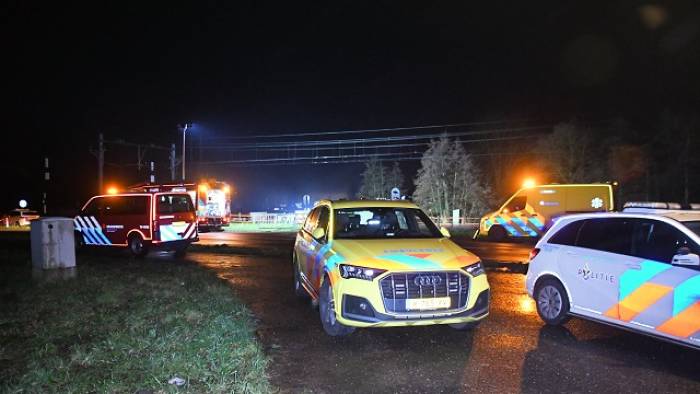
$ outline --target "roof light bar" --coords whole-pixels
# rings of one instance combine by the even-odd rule
[[[669,209],[678,210],[682,209],[681,204],[673,202],[626,202],[623,207],[623,209],[632,208],[662,209]],[[700,204],[698,204],[698,209],[700,209]]]

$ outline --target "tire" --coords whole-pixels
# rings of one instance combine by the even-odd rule
[[[78,231],[74,231],[74,242],[75,250],[77,253],[82,251],[85,247],[85,242],[82,233]]]
[[[488,240],[495,242],[500,242],[505,240],[507,236],[507,234],[505,230],[502,226],[494,225],[489,229],[488,236]]]
[[[148,252],[148,248],[141,236],[137,234],[134,234],[129,237],[128,242],[128,247],[133,256],[137,258],[143,258]]]
[[[449,324],[450,327],[456,330],[461,331],[469,331],[474,329],[480,325],[481,321],[480,319],[479,321],[475,321],[462,323],[453,324]]]
[[[563,286],[558,280],[551,278],[547,278],[537,284],[534,294],[538,315],[547,325],[557,326],[565,323],[571,318],[568,314],[570,310],[569,298]]]
[[[346,336],[354,332],[355,328],[341,324],[337,319],[335,307],[335,304],[332,293],[332,289],[329,278],[326,277],[320,291],[319,312],[323,328],[326,333],[331,336]]]
[[[295,296],[300,299],[304,300],[308,300],[310,297],[308,293],[301,283],[301,280],[299,268],[296,257],[295,255],[293,258],[293,288]]]

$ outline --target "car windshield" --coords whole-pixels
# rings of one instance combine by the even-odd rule
[[[374,239],[397,238],[439,238],[443,236],[433,223],[420,209],[410,208],[378,207],[363,207],[359,208],[335,209],[335,239]]]
[[[700,236],[700,221],[683,221],[682,224],[699,236]]]

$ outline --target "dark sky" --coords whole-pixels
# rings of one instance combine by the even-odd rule
[[[550,123],[575,117],[598,120],[621,116],[644,128],[665,107],[695,112],[700,106],[700,14],[695,1],[649,2],[626,1],[602,2],[563,1],[549,2],[461,2],[457,5],[399,2],[282,2],[278,5],[258,6],[258,2],[197,2],[195,6],[151,2],[69,5],[11,1],[3,14],[4,59],[7,100],[3,138],[7,145],[0,166],[15,187],[2,196],[2,207],[11,207],[25,194],[34,203],[41,188],[41,156],[49,155],[55,165],[54,200],[67,207],[79,205],[96,187],[96,164],[88,149],[95,146],[98,130],[108,138],[167,145],[180,140],[174,125],[187,121],[199,122],[203,138],[280,132],[390,127],[500,119],[535,119]],[[271,189],[293,194],[310,189],[319,194],[348,189],[335,174],[357,174],[359,166],[322,168],[308,166],[291,169],[228,169],[232,181],[241,183],[240,200],[246,206]],[[133,170],[107,167],[108,179],[132,176]],[[114,148],[106,159],[117,163],[127,161],[127,153]],[[293,175],[301,172],[325,181],[306,184]]]

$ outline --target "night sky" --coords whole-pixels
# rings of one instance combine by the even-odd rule
[[[335,2],[331,4],[288,2],[263,7],[244,2],[198,3],[195,8],[169,3],[49,5],[12,0],[2,13],[5,86],[3,149],[0,167],[8,180],[0,208],[11,209],[20,198],[27,198],[36,209],[41,188],[43,155],[51,157],[54,207],[68,210],[77,207],[96,190],[96,160],[87,150],[94,147],[100,130],[107,138],[180,147],[179,123],[195,121],[200,127],[191,140],[230,136],[408,126],[491,120],[526,119],[549,124],[574,118],[597,121],[622,116],[638,128],[650,128],[661,110],[669,108],[692,112],[700,108],[700,10],[696,1],[650,2],[624,1],[600,2],[560,1],[545,4],[528,2],[462,2],[457,6],[402,2]],[[294,195],[308,192],[318,196],[351,191],[357,185],[347,178],[363,168],[357,165],[209,169],[209,173],[234,182],[239,192],[237,207],[256,210],[272,191]],[[135,177],[135,169],[117,165],[134,160],[135,153],[115,148],[107,153],[106,180],[123,181]],[[166,166],[165,155],[156,158],[160,167]],[[654,3],[656,8],[639,8]]]

